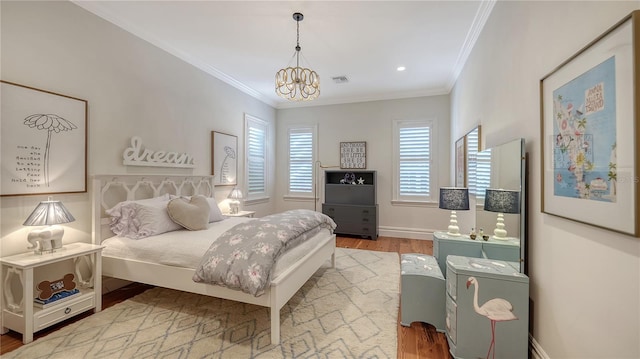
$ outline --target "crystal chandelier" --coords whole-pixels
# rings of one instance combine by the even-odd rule
[[[320,80],[318,74],[313,70],[299,66],[299,58],[301,48],[299,44],[299,24],[303,19],[303,13],[293,13],[293,18],[296,22],[297,26],[297,43],[295,49],[296,67],[288,67],[278,71],[275,78],[276,92],[279,96],[291,101],[306,101],[316,99],[320,93]]]

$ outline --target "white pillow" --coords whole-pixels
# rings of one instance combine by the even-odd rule
[[[210,207],[209,219],[209,222],[216,222],[221,221],[226,218],[223,216],[215,198],[210,197],[206,197]]]
[[[111,216],[110,229],[117,235],[134,239],[138,239],[182,228],[181,226],[172,221],[168,214],[166,206],[170,198],[168,194],[162,196],[148,199],[122,202],[105,212]]]

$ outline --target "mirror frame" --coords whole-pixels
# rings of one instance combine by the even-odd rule
[[[527,165],[525,147],[525,142],[524,138],[517,138],[497,145],[490,148],[495,148],[518,141],[520,141],[520,214],[519,222],[520,250],[520,259],[519,272],[527,274],[527,230],[527,182],[526,178],[527,170]],[[469,146],[469,140],[468,136],[472,135],[477,129],[478,133],[478,144],[477,153],[489,148],[482,149],[481,132],[481,126],[479,125],[470,131],[465,135],[467,144],[466,154],[467,158],[467,170],[469,173],[469,186],[471,186],[471,176],[476,174],[476,169],[471,167],[477,165],[477,154],[473,153],[471,146]],[[476,210],[474,213],[474,228],[478,227],[477,219],[478,214]],[[475,193],[473,193],[474,203],[477,207],[477,203]]]

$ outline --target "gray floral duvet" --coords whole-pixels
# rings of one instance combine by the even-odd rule
[[[329,217],[321,213],[309,210],[292,210],[267,216],[239,224],[222,234],[211,246],[203,256],[193,277],[194,282],[204,282],[241,290],[256,296],[263,294],[271,280],[270,276],[272,268],[279,256],[288,249],[311,238],[323,228],[328,228],[332,233],[336,226],[335,222]]]

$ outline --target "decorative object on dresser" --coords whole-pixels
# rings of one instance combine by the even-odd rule
[[[2,130],[0,134],[0,161],[1,165],[0,184],[0,196],[9,196],[31,194],[82,193],[86,192],[87,172],[87,101],[72,97],[0,80],[1,103],[0,126]]]
[[[366,169],[366,141],[362,141],[358,142],[340,142],[340,169]]]
[[[469,195],[468,188],[449,187],[440,188],[439,208],[444,209],[451,210],[450,221],[447,234],[451,236],[459,236],[460,234],[459,228],[457,224],[457,217],[456,210],[469,210]]]
[[[23,344],[33,342],[33,333],[93,308],[98,313],[102,307],[102,263],[101,252],[104,246],[77,242],[66,245],[64,250],[39,255],[35,255],[31,252],[0,258],[0,263],[5,276],[3,284],[5,301],[6,305],[2,311],[2,317],[3,329],[10,329],[23,334]],[[36,288],[34,284],[34,273],[41,273],[58,267],[71,265],[75,266],[75,276],[70,273],[65,275],[60,279],[52,281],[41,281]],[[20,286],[22,293],[20,301],[16,302],[13,291]],[[80,274],[88,269],[91,276],[85,281]],[[34,296],[34,287],[40,291],[38,296]],[[80,294],[74,294],[78,289]],[[74,276],[78,281],[74,283]],[[58,300],[51,300],[57,296]],[[17,278],[19,285],[15,283]]]
[[[212,163],[211,168],[211,172],[214,176],[214,185],[237,185],[237,163],[238,159],[237,142],[237,136],[215,131],[212,131],[212,152],[211,157]]]
[[[640,238],[640,185],[638,179],[640,148],[640,102],[637,95],[640,91],[640,10],[635,10],[559,65],[550,73],[540,80],[541,126],[541,212],[611,230]]]
[[[526,358],[528,350],[529,284],[529,278],[523,274],[510,263],[498,260],[450,255],[447,259],[446,292],[446,331],[451,355],[456,358]],[[501,304],[500,315],[490,307],[495,304]],[[479,306],[477,301],[483,301],[483,305]]]
[[[23,224],[25,226],[49,226],[43,229],[35,229],[30,232],[27,239],[30,244],[29,249],[34,249],[34,253],[40,254],[46,251],[52,251],[62,248],[62,238],[64,234],[64,229],[57,224],[69,223],[75,221],[75,219],[62,203],[61,201],[53,201],[50,196],[47,201],[41,201]]]
[[[275,82],[276,87],[275,92],[281,97],[291,101],[307,101],[316,99],[320,94],[320,79],[318,74],[314,71],[308,68],[300,67],[300,52],[301,48],[299,44],[299,25],[305,16],[301,13],[297,12],[293,14],[293,18],[296,22],[297,41],[294,55],[296,59],[296,67],[288,67],[280,70],[276,73]]]
[[[485,211],[498,212],[496,226],[493,238],[500,240],[507,240],[507,230],[505,229],[504,218],[504,214],[516,214],[520,213],[520,191],[497,189],[487,189],[485,194],[484,209]]]
[[[230,193],[229,192],[228,198],[230,199],[229,204],[230,208],[230,212],[231,214],[235,214],[239,213],[240,209],[240,200],[244,198],[242,192],[238,187],[234,187]]]
[[[378,235],[378,207],[376,198],[376,171],[325,171],[325,201],[322,206],[322,212],[332,218],[337,223],[336,233],[355,235],[377,239]]]

